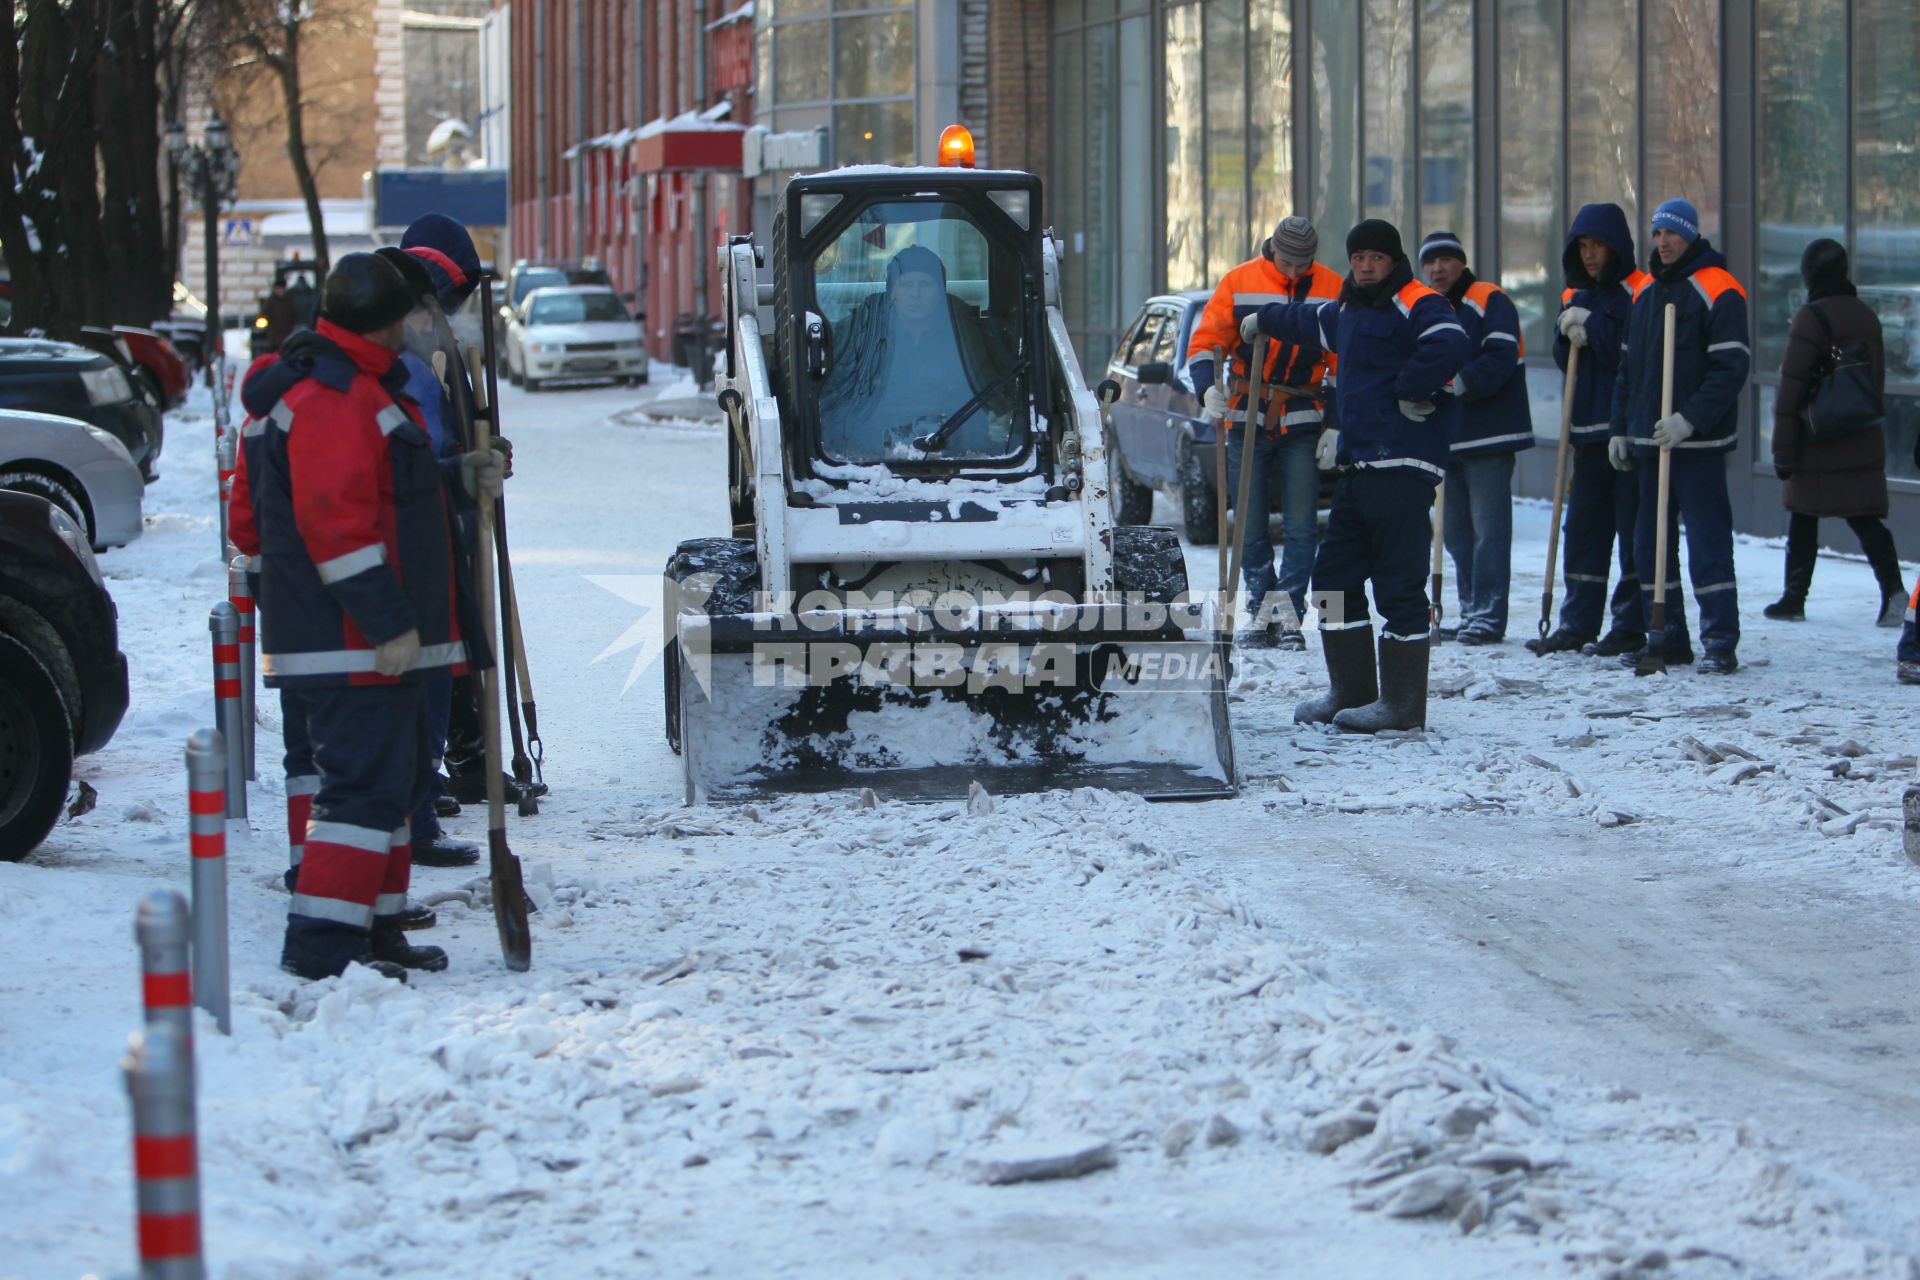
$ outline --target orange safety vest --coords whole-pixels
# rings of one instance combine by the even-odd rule
[[[1228,352],[1229,367],[1223,380],[1234,412],[1227,421],[1230,428],[1241,424],[1248,389],[1247,365],[1252,351],[1239,337],[1243,318],[1269,303],[1332,300],[1339,298],[1345,278],[1316,262],[1305,276],[1297,279],[1286,275],[1264,255],[1234,267],[1223,277],[1193,331],[1188,350],[1188,360],[1210,357],[1216,347]],[[1313,354],[1294,344],[1270,342],[1264,371],[1267,388],[1284,388],[1282,394],[1269,394],[1262,407],[1263,428],[1282,432],[1318,426],[1324,415],[1323,406],[1330,389],[1321,385],[1337,366],[1337,357],[1331,351]]]

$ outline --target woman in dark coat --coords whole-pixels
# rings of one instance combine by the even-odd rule
[[[1894,540],[1883,521],[1888,512],[1885,434],[1880,424],[1823,441],[1809,440],[1801,413],[1817,368],[1828,347],[1862,339],[1869,349],[1875,386],[1883,388],[1885,368],[1881,325],[1873,310],[1858,298],[1849,277],[1846,248],[1829,238],[1808,245],[1800,268],[1809,299],[1794,315],[1783,360],[1776,404],[1772,448],[1776,473],[1783,482],[1783,504],[1790,514],[1783,597],[1763,610],[1768,619],[1802,620],[1818,551],[1817,528],[1821,517],[1844,518],[1857,537],[1878,579],[1881,595],[1878,626],[1901,627],[1906,601]],[[1831,339],[1819,322],[1822,315],[1831,327]]]

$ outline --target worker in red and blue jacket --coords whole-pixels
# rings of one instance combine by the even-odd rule
[[[1637,471],[1639,495],[1634,558],[1645,605],[1650,609],[1655,578],[1657,450],[1670,450],[1666,635],[1648,637],[1670,663],[1692,662],[1693,653],[1678,592],[1678,524],[1684,521],[1690,577],[1701,616],[1702,655],[1697,670],[1712,675],[1736,671],[1739,624],[1726,460],[1736,444],[1738,401],[1747,381],[1751,363],[1745,290],[1702,234],[1694,206],[1680,198],[1661,204],[1650,221],[1655,250],[1648,267],[1654,280],[1642,289],[1630,312],[1613,399],[1609,459],[1617,468]],[[1672,415],[1661,416],[1665,306],[1671,303],[1677,308]]]
[[[348,254],[336,263],[325,284],[317,329],[289,344],[278,363],[251,376],[242,395],[259,428],[249,439],[249,486],[261,548],[262,673],[305,721],[317,783],[289,914],[282,966],[309,979],[337,975],[356,960],[398,978],[409,968],[444,969],[444,951],[407,944],[400,928],[410,870],[407,816],[426,790],[429,754],[422,681],[435,673],[466,670],[472,629],[461,626],[463,600],[454,566],[448,484],[468,496],[502,481],[504,461],[493,451],[464,454],[445,465],[435,458],[417,412],[400,392],[405,375],[395,358],[414,299],[394,267],[371,254]]]
[[[1472,354],[1450,386],[1461,405],[1453,427],[1447,471],[1443,539],[1455,566],[1455,582],[1460,604],[1454,637],[1464,645],[1492,645],[1504,640],[1509,615],[1512,527],[1512,482],[1515,454],[1534,445],[1519,316],[1511,297],[1492,283],[1476,279],[1468,267],[1464,244],[1449,230],[1431,232],[1421,244],[1420,263],[1430,285],[1447,297],[1468,337]]]
[[[1467,335],[1444,296],[1415,279],[1396,227],[1373,218],[1357,224],[1346,239],[1350,271],[1337,301],[1272,303],[1247,318],[1242,335],[1250,340],[1257,333],[1338,354],[1336,463],[1342,473],[1313,571],[1312,589],[1331,686],[1328,695],[1301,703],[1295,710],[1296,723],[1327,723],[1356,732],[1422,727],[1425,721],[1430,625],[1425,585],[1434,491],[1444,477],[1458,400],[1447,388],[1471,356]],[[1368,581],[1383,622],[1376,673],[1373,631],[1364,593]]]
[[[1562,259],[1565,284],[1554,343],[1555,362],[1564,372],[1571,352],[1578,347],[1570,423],[1571,477],[1562,536],[1564,595],[1558,624],[1550,634],[1525,642],[1537,655],[1573,650],[1614,657],[1639,651],[1645,644],[1643,604],[1633,549],[1639,490],[1632,473],[1616,471],[1608,462],[1607,450],[1621,347],[1633,302],[1653,278],[1634,266],[1634,245],[1625,213],[1616,203],[1583,205],[1572,221]],[[1620,578],[1609,603],[1607,585],[1617,542]],[[1604,612],[1611,616],[1605,636],[1599,630]]]

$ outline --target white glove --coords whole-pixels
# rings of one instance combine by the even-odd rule
[[[1607,449],[1608,460],[1613,469],[1623,472],[1631,471],[1633,467],[1630,440],[1625,436],[1613,436],[1609,438]]]
[[[1655,425],[1651,437],[1654,444],[1663,449],[1670,449],[1681,443],[1695,434],[1695,427],[1681,414],[1676,413],[1659,420]]]
[[[1259,324],[1259,314],[1256,310],[1244,318],[1240,326],[1240,333],[1243,343],[1253,344],[1263,334]]]
[[[506,456],[496,450],[476,450],[461,455],[459,461],[462,484],[468,494],[477,498],[483,490],[488,494],[496,497],[501,494],[506,471]]]
[[[1586,345],[1585,327],[1590,315],[1590,308],[1565,307],[1559,314],[1557,324],[1560,333],[1576,345]]]
[[[1324,429],[1315,446],[1316,463],[1319,470],[1326,471],[1334,469],[1337,464],[1337,454],[1340,432],[1336,429]]]
[[[1435,410],[1435,405],[1429,401],[1411,401],[1402,399],[1398,401],[1399,411],[1407,418],[1416,422],[1424,422]]]
[[[1217,382],[1208,388],[1203,397],[1203,412],[1201,416],[1203,420],[1217,424],[1227,418],[1230,398],[1224,388]]]
[[[375,654],[374,664],[376,672],[383,676],[398,677],[412,669],[420,659],[421,647],[418,629],[411,629],[401,635],[379,645]]]
[[[1465,398],[1467,394],[1467,384],[1463,374],[1456,374],[1454,378],[1450,381],[1446,389],[1457,398]]]

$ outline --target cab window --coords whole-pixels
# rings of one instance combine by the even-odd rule
[[[1153,361],[1164,362],[1175,368],[1180,364],[1180,354],[1177,349],[1178,345],[1180,325],[1179,317],[1173,314],[1163,313],[1164,323],[1155,342],[1152,353],[1148,358]]]

